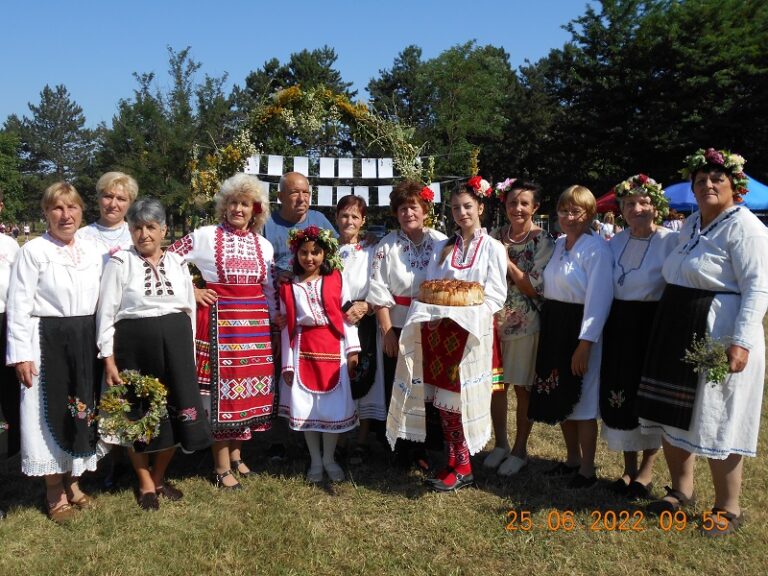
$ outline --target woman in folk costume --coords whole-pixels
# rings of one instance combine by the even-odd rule
[[[340,198],[336,208],[336,222],[339,232],[339,256],[343,264],[342,276],[349,293],[350,301],[344,303],[346,319],[357,327],[361,347],[358,368],[352,380],[352,396],[356,399],[360,425],[357,442],[349,458],[350,464],[361,464],[368,455],[367,439],[372,421],[383,422],[386,418],[386,413],[383,382],[381,378],[376,378],[377,365],[377,323],[373,311],[373,305],[365,301],[369,291],[371,266],[376,246],[362,243],[361,230],[366,221],[367,204],[361,196],[348,195]]]
[[[604,329],[600,387],[600,413],[603,421],[601,433],[610,450],[624,452],[624,473],[611,485],[615,491],[633,500],[649,498],[653,467],[661,442],[660,434],[642,434],[636,412],[638,388],[654,315],[666,283],[661,273],[663,262],[676,245],[677,234],[661,226],[662,219],[666,214],[668,203],[661,185],[645,174],[638,174],[618,184],[614,189],[623,218],[628,227],[610,239],[609,245],[614,258],[613,278],[614,300]],[[642,458],[638,467],[638,454],[641,450]]]
[[[251,440],[253,432],[269,430],[274,413],[275,391],[273,372],[273,345],[270,332],[270,320],[274,299],[274,287],[272,279],[273,247],[267,240],[252,230],[260,229],[269,214],[268,198],[258,178],[240,173],[226,180],[215,197],[216,212],[221,224],[200,228],[176,242],[169,249],[197,267],[206,283],[205,288],[196,290],[197,313],[196,344],[198,378],[206,405],[209,400],[209,414],[213,431],[214,481],[217,486],[230,489],[242,486],[233,476],[232,470],[242,476],[252,473],[241,459],[242,441]]]
[[[484,304],[464,307],[438,306],[415,302],[411,307],[400,344],[403,360],[399,361],[388,422],[388,436],[391,442],[398,436],[419,440],[424,438],[423,403],[432,403],[439,413],[443,434],[448,450],[448,464],[430,481],[435,491],[453,491],[474,483],[469,455],[482,449],[491,435],[490,403],[493,379],[501,377],[501,360],[495,335],[493,316],[504,305],[507,289],[506,282],[507,260],[503,245],[488,235],[480,222],[484,209],[483,200],[492,193],[489,183],[479,177],[474,177],[451,195],[450,204],[453,217],[459,229],[455,237],[441,242],[427,272],[427,279],[448,279],[477,282],[484,286]],[[422,406],[410,405],[409,395]],[[411,388],[410,394],[402,394],[405,387]],[[407,366],[414,367],[409,375]]]
[[[428,267],[434,256],[438,243],[446,238],[444,234],[426,225],[426,220],[432,209],[434,193],[431,189],[411,180],[404,180],[397,184],[390,195],[390,209],[393,216],[397,218],[399,229],[388,234],[377,245],[371,268],[371,278],[367,299],[375,308],[379,327],[377,367],[376,379],[383,382],[385,406],[389,409],[399,352],[398,341],[405,322],[410,304],[417,294],[421,283],[425,280]],[[429,461],[425,449],[402,439],[396,443],[394,453],[396,464],[403,466],[415,465],[424,470],[429,470]],[[430,409],[427,416],[427,433],[426,448],[441,450],[439,417]]]
[[[612,273],[613,258],[606,242],[590,231],[590,224],[596,211],[596,199],[586,187],[576,185],[568,188],[560,195],[557,206],[558,222],[564,235],[557,239],[553,254],[544,271],[544,303],[541,316],[541,330],[536,366],[536,380],[533,387],[529,407],[529,418],[551,424],[560,423],[567,451],[567,460],[544,473],[551,476],[571,476],[568,487],[573,488],[588,488],[597,482],[594,464],[597,440],[598,396],[603,326],[608,316],[613,298]]]
[[[294,255],[292,263],[294,279],[280,286],[281,313],[286,316],[287,324],[282,331],[282,376],[280,399],[280,415],[287,418],[292,429],[304,432],[311,458],[306,480],[313,483],[322,482],[324,469],[333,482],[345,480],[344,472],[334,459],[334,453],[339,434],[355,427],[359,421],[351,392],[350,376],[354,374],[360,349],[356,327],[346,321],[342,303],[349,302],[349,295],[340,271],[342,266],[338,253],[338,244],[331,231],[311,226],[301,230],[289,231],[289,246]]]
[[[165,212],[159,200],[152,198],[141,198],[132,205],[126,216],[134,241],[133,248],[115,253],[106,264],[102,279],[97,316],[97,341],[100,357],[104,359],[105,383],[109,386],[122,385],[121,370],[132,370],[159,379],[168,390],[167,405],[168,415],[160,420],[157,433],[149,442],[141,441],[129,443],[129,455],[139,481],[138,504],[145,511],[159,508],[159,495],[173,502],[182,498],[182,492],[165,479],[165,473],[178,444],[187,453],[210,447],[211,441],[210,426],[206,418],[196,380],[193,333],[195,310],[193,284],[187,267],[177,254],[163,252],[161,245],[166,233]],[[111,443],[120,443],[112,439],[102,432],[102,440]],[[154,460],[150,469],[150,454]]]
[[[651,513],[676,512],[694,500],[694,468],[696,456],[707,457],[714,490],[714,507],[703,514],[701,529],[705,535],[717,537],[733,533],[744,521],[740,498],[745,456],[754,457],[757,451],[765,373],[765,338],[763,321],[768,305],[768,232],[759,219],[741,204],[748,180],[743,172],[744,158],[728,151],[709,148],[687,157],[683,174],[688,177],[699,209],[685,221],[678,238],[678,244],[665,261],[662,270],[667,286],[660,301],[638,393],[639,416],[643,432],[661,433],[664,453],[672,481],[665,497],[648,505]],[[719,362],[690,365],[680,359],[706,337],[718,344],[724,357]]]
[[[78,239],[75,234],[82,220],[83,202],[76,189],[68,183],[58,182],[46,188],[41,203],[48,226],[46,234],[25,243],[12,268],[8,300],[8,335],[6,363],[15,367],[17,377],[21,385],[21,450],[22,472],[29,476],[44,476],[46,484],[47,508],[49,516],[54,522],[66,522],[74,516],[76,509],[90,508],[91,500],[79,489],[78,478],[87,470],[95,470],[101,452],[97,453],[96,402],[101,375],[96,346],[95,315],[102,264],[101,254],[93,244]]]

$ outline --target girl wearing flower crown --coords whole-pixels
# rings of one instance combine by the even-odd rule
[[[300,230],[290,230],[288,243],[293,256],[293,280],[280,287],[280,301],[281,313],[286,316],[287,324],[282,330],[282,375],[279,414],[287,418],[292,429],[304,432],[311,458],[306,480],[315,483],[322,481],[324,470],[334,483],[345,479],[344,471],[334,460],[334,452],[339,434],[355,427],[359,421],[351,394],[350,377],[354,372],[358,362],[359,342],[356,328],[346,322],[342,303],[350,300],[340,272],[342,267],[338,254],[338,244],[331,231],[313,226]]]

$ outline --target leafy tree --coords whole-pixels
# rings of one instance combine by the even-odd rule
[[[11,133],[5,132],[0,132],[0,188],[3,192],[4,199],[3,201],[4,207],[2,219],[6,221],[20,221],[29,217],[24,205],[22,178],[19,168],[19,161],[18,154],[20,143],[18,137]]]

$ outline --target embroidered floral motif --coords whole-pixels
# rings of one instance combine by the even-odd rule
[[[191,234],[190,234],[182,238],[177,241],[168,248],[168,251],[175,253],[181,256],[185,255],[193,250],[193,238]]]
[[[253,233],[246,231],[235,230],[225,224],[216,227],[214,245],[217,274],[220,282],[231,284],[265,284],[267,276],[267,270],[260,244],[257,237]]]
[[[549,394],[556,389],[559,385],[559,376],[557,370],[553,370],[547,378],[543,379],[537,375],[536,380],[536,388],[537,392]]]
[[[72,417],[81,420],[87,420],[88,424],[91,424],[95,419],[94,411],[91,409],[77,397],[69,396],[67,406]]]
[[[619,408],[625,403],[626,399],[625,395],[623,390],[611,390],[610,392],[609,403],[612,408]]]
[[[195,407],[191,407],[180,410],[178,416],[178,420],[182,422],[189,422],[197,420],[197,411]]]

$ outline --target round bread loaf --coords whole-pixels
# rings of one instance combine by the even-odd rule
[[[419,289],[418,300],[425,303],[437,305],[452,306],[470,306],[484,303],[484,293],[482,285],[476,282],[470,282],[458,280],[446,279],[444,280],[429,280],[422,283]]]

